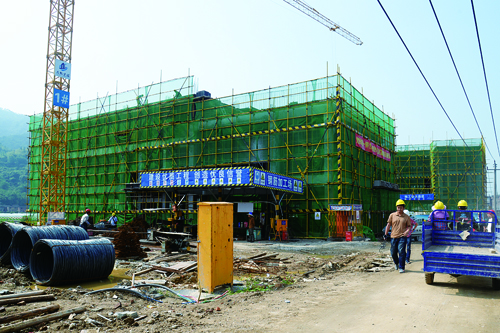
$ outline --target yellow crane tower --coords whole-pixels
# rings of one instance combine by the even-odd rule
[[[313,19],[325,26],[331,31],[335,32],[357,45],[362,45],[362,41],[356,36],[329,19],[310,6],[304,2],[299,0],[283,0],[283,1],[302,12]]]
[[[44,105],[41,150],[40,180],[39,187],[40,198],[39,203],[39,221],[43,222],[49,212],[65,212],[65,185],[67,150],[67,129],[69,110],[69,97],[71,74],[71,59],[73,24],[74,0],[50,0],[50,13],[48,35],[48,40]]]

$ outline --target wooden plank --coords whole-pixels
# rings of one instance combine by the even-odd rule
[[[248,260],[253,259],[255,259],[266,255],[268,253],[263,252],[265,253],[261,253],[247,258]]]
[[[53,294],[50,294],[46,295],[42,295],[23,297],[12,298],[10,299],[0,300],[0,305],[13,304],[15,304],[21,302],[26,302],[24,303],[43,301],[54,300],[54,296]]]
[[[41,295],[45,294],[45,291],[43,290],[39,291],[36,291],[23,293],[19,293],[6,295],[0,296],[0,300],[13,298],[22,297],[32,296]]]
[[[14,332],[30,327],[47,322],[63,318],[73,313],[80,313],[86,310],[85,306],[76,308],[53,314],[47,315],[29,320],[19,323],[3,327],[0,328],[0,333],[7,333]]]
[[[23,319],[35,316],[41,314],[54,312],[59,310],[60,306],[56,304],[55,305],[51,305],[49,306],[36,309],[29,310],[24,312],[16,313],[11,315],[3,316],[5,317],[0,317],[0,324],[7,323],[20,319]]]

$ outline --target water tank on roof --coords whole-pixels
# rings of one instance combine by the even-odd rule
[[[211,98],[211,94],[207,91],[206,90],[202,90],[195,93],[195,99],[209,99]]]

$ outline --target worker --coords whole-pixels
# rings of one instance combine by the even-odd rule
[[[409,211],[405,209],[404,212],[405,214],[409,216],[411,224],[410,230],[407,236],[407,241],[406,239],[407,244],[405,262],[406,260],[406,264],[411,264],[410,258],[411,252],[411,247],[412,239],[411,235],[413,231],[417,228],[418,224],[418,223],[413,220],[410,216],[410,215]]]
[[[430,215],[429,216],[428,221],[432,222],[432,226],[433,230],[446,230],[453,229],[451,228],[453,227],[449,228],[447,220],[449,218],[449,214],[442,210],[446,210],[446,206],[440,201],[436,201],[436,202],[432,207],[432,211]]]
[[[248,237],[247,241],[249,242],[253,242],[255,241],[254,232],[255,224],[255,220],[252,212],[249,212],[248,215]]]
[[[81,227],[87,231],[89,226],[90,226],[89,217],[90,211],[91,213],[90,209],[86,208],[85,210],[85,214],[81,217],[80,226]]]
[[[490,233],[494,231],[497,223],[497,219],[495,217],[495,211],[493,210],[491,210],[487,212],[487,221],[488,223],[486,227],[485,226],[485,231]]]
[[[403,200],[399,199],[396,203],[397,211],[391,214],[390,213],[385,231],[384,239],[386,239],[388,231],[392,226],[391,237],[391,255],[396,268],[400,273],[404,273],[405,271],[406,246],[407,236],[411,227],[410,217],[404,213],[405,203]]]
[[[465,230],[470,231],[471,229],[471,222],[475,223],[475,221],[472,216],[470,211],[466,211],[468,207],[468,203],[464,200],[460,200],[458,203],[458,208],[460,211],[456,213],[455,218],[456,216],[456,230],[459,231],[463,231]]]
[[[111,217],[109,218],[107,222],[108,222],[109,226],[113,228],[116,228],[118,220],[116,216],[116,214],[117,213],[113,212]]]
[[[172,205],[173,219],[173,231],[182,232],[183,232],[184,228],[185,221],[184,214],[179,208],[177,204]]]

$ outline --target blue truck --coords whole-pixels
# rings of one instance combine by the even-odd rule
[[[433,284],[435,273],[443,273],[455,276],[465,275],[492,278],[492,287],[496,290],[500,289],[500,228],[497,224],[497,216],[493,211],[459,210],[435,210],[430,216],[429,221],[424,222],[422,247],[424,263],[425,280],[427,284]]]

